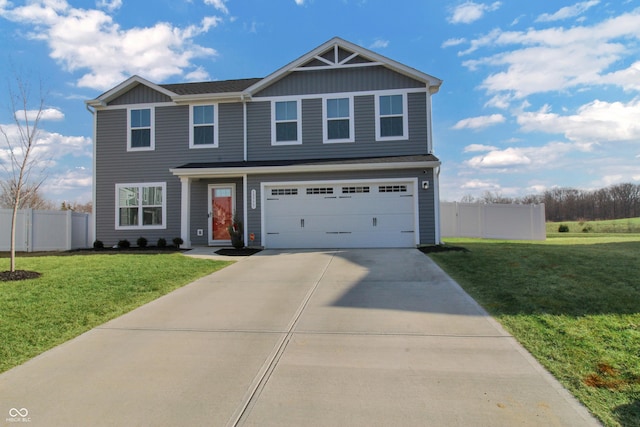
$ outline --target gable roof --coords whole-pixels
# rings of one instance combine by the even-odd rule
[[[249,94],[254,94],[288,75],[292,72],[310,70],[357,67],[365,66],[380,65],[399,73],[425,83],[431,93],[435,93],[439,90],[442,80],[388,58],[338,37],[334,37],[311,51],[288,64],[246,89]]]
[[[324,69],[333,69],[372,66],[382,66],[424,83],[432,94],[439,90],[442,80],[337,37],[335,37],[264,78],[255,78],[187,83],[163,84],[155,84],[139,76],[135,75],[94,99],[85,102],[88,106],[97,107],[102,107],[140,84],[144,85],[169,97],[176,103],[186,103],[194,101],[209,99],[226,100],[241,100],[254,94],[294,72],[299,72]]]

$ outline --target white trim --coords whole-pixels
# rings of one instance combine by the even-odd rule
[[[190,232],[191,228],[190,224],[191,200],[191,178],[185,177],[180,177],[181,185],[181,237],[183,240],[183,248],[191,248]]]
[[[420,243],[419,206],[419,195],[418,178],[412,177],[400,178],[380,178],[358,179],[334,180],[287,181],[260,182],[261,202],[261,246],[268,248],[265,217],[266,197],[267,195],[265,191],[267,187],[283,186],[306,186],[311,185],[315,186],[324,185],[351,184],[361,183],[365,184],[376,183],[410,183],[413,187],[413,193],[414,243],[417,247]]]
[[[398,91],[391,93],[377,93],[374,100],[375,114],[375,123],[376,141],[384,141],[407,140],[409,139],[408,112],[408,93],[404,91]],[[391,96],[395,95],[402,95],[403,113],[402,112],[403,125],[403,136],[397,136],[381,137],[381,128],[380,123],[381,117],[393,117],[397,115],[387,116],[381,116],[380,111],[380,98],[383,96]]]
[[[350,143],[355,142],[355,127],[354,100],[353,96],[341,96],[325,95],[322,99],[322,109],[323,131],[323,143],[327,144],[338,143]],[[335,99],[348,99],[349,105],[349,116],[345,118],[339,118],[338,120],[349,119],[349,138],[337,139],[328,139],[328,122],[329,120],[327,110],[328,110],[327,105],[328,100],[333,100]]]
[[[189,149],[194,149],[219,148],[219,140],[218,136],[219,132],[219,123],[218,116],[219,106],[217,103],[205,102],[200,103],[189,104]],[[198,106],[212,106],[214,115],[213,120],[213,127],[214,132],[213,136],[214,140],[212,144],[194,144],[194,132],[193,113],[194,107]]]
[[[217,189],[217,188],[222,189],[231,188],[232,208],[232,216],[236,210],[236,183],[230,183],[226,184],[222,183],[217,183],[215,184],[208,184],[208,189],[207,193],[208,199],[208,205],[207,203],[209,213],[208,218],[208,245],[223,245],[231,243],[231,239],[221,240],[213,240],[213,228],[212,224],[213,214],[213,205],[212,207],[213,197],[212,190]]]
[[[163,229],[167,229],[167,216],[166,218],[167,199],[166,182],[145,182],[141,183],[115,183],[115,230],[140,230]],[[139,190],[139,200],[137,208],[139,209],[143,209],[142,200],[142,187],[162,187],[162,224],[158,225],[142,225],[143,219],[143,215],[141,211],[139,211],[138,218],[138,226],[121,226],[119,223],[120,214],[119,216],[119,189],[126,187],[137,187]]]
[[[127,152],[146,151],[155,151],[155,106],[127,106],[126,110],[127,112]],[[131,123],[131,110],[150,110],[150,124],[149,128],[150,132],[150,147],[131,147],[131,134],[132,130]],[[135,129],[146,129],[142,127],[140,127]]]
[[[433,188],[434,206],[434,210],[435,244],[441,244],[441,215],[440,208],[439,189],[439,185],[440,167],[438,167],[433,169],[434,190]]]
[[[359,97],[379,95],[409,94],[412,93],[424,93],[428,92],[424,86],[419,88],[391,89],[379,90],[357,91],[329,93],[307,94],[294,95],[296,96],[287,95],[279,96],[273,95],[261,97],[262,96],[255,96],[251,98],[251,101],[258,102],[290,100],[294,99],[297,100],[320,99],[324,97],[337,98],[354,97]]]
[[[275,146],[286,145],[298,145],[302,144],[302,100],[298,97],[283,97],[276,100],[271,100],[271,145]],[[278,122],[276,120],[276,103],[283,102],[291,102],[296,101],[296,112],[297,116],[296,120],[297,130],[297,139],[294,141],[276,141],[277,134],[276,129],[276,124],[280,122],[283,123],[292,123],[294,120],[282,120]]]
[[[373,170],[407,169],[422,168],[432,168],[440,166],[440,161],[419,161],[415,162],[406,162],[350,164],[326,164],[322,165],[304,164],[288,166],[265,166],[220,168],[169,169],[173,175],[181,177],[205,178],[216,177],[235,177],[245,174],[267,174],[305,172],[309,173],[314,172],[368,171]]]

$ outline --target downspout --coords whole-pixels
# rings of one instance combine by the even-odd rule
[[[441,167],[437,166],[434,170],[434,208],[435,230],[435,244],[442,244],[441,237],[440,211],[439,188],[439,178]]]
[[[244,234],[243,238],[246,246],[248,246],[248,212],[249,208],[248,199],[248,177],[246,173],[242,175],[243,187],[243,207],[244,205],[243,214],[243,223],[244,225],[243,230]],[[247,104],[245,94],[242,94],[243,114],[243,160],[246,162],[248,159],[248,135],[247,122],[248,124],[247,115]]]
[[[91,107],[88,103],[84,103],[86,108],[92,115],[93,121],[93,133],[92,140],[93,144],[92,175],[92,213],[91,217],[92,221],[91,228],[92,233],[91,240],[92,245],[97,238],[97,223],[96,218],[97,206],[96,193],[97,195],[96,186],[96,153],[97,149],[96,146],[97,124],[97,115],[95,109]]]
[[[248,123],[247,116],[247,104],[245,94],[242,94],[241,99],[242,97],[243,111],[243,159],[245,162],[248,161],[248,136],[247,121]]]

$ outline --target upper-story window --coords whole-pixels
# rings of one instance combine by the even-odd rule
[[[198,148],[217,147],[218,145],[217,130],[217,109],[215,105],[195,105],[191,107],[190,148]]]
[[[154,108],[144,108],[136,109],[132,108],[128,110],[128,131],[127,150],[132,151],[153,150],[155,145],[154,138]]]
[[[162,229],[166,228],[166,183],[162,182],[154,183],[116,184],[116,229]]]
[[[274,101],[272,104],[272,145],[301,144],[301,101],[297,100],[288,100],[286,101]]]
[[[393,94],[391,95],[378,95],[376,105],[376,135],[378,140],[393,139],[408,139],[407,100],[406,94]]]
[[[329,98],[325,100],[324,111],[324,142],[328,143],[337,142],[354,142],[354,122],[352,112],[352,98],[344,97],[346,98]]]

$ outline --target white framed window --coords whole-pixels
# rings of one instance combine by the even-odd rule
[[[296,99],[294,100],[284,100],[272,101],[272,145],[285,145],[302,144],[302,139],[301,100]]]
[[[145,108],[128,108],[127,113],[127,151],[142,151],[155,149],[155,132],[154,128],[155,116],[155,110],[151,107]]]
[[[324,143],[354,142],[355,136],[353,113],[353,97],[342,97],[340,98],[325,98],[323,102],[323,125]]]
[[[213,104],[207,105],[192,105],[190,108],[190,139],[189,148],[207,148],[218,147],[218,110],[217,105]]]
[[[166,182],[157,182],[155,183],[146,183],[116,184],[115,205],[116,208],[115,217],[116,230],[135,229],[166,229]]]
[[[407,101],[407,93],[402,94],[392,94],[378,95],[376,98],[375,108],[376,116],[376,140],[395,140],[408,139],[408,123],[407,112],[408,108]]]

